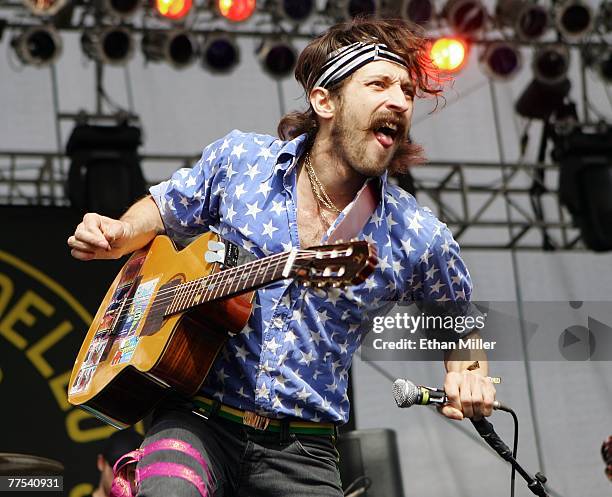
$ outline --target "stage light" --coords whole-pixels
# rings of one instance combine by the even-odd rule
[[[31,65],[39,67],[51,65],[58,59],[62,51],[62,44],[60,36],[56,29],[51,26],[36,26],[29,28],[25,31],[12,39],[11,44],[21,62],[26,65]]]
[[[484,28],[487,17],[487,13],[485,7],[480,0],[450,0],[446,5],[444,9],[444,14],[450,27],[457,33],[465,35],[473,35]]]
[[[161,32],[148,32],[143,36],[142,43],[142,50],[146,59],[158,62],[165,61],[175,68],[180,69],[185,68],[192,64],[196,60],[198,47],[197,41],[188,32],[180,30],[172,30]]]
[[[279,0],[277,6],[279,15],[282,17],[294,22],[302,22],[309,18],[313,12],[315,5],[314,0]]]
[[[496,12],[496,18],[501,25],[513,28],[520,39],[527,41],[537,40],[542,37],[549,27],[550,23],[548,10],[544,6],[534,3],[530,0],[501,0],[497,3]]]
[[[515,105],[516,112],[523,117],[529,119],[536,119],[546,121],[556,112],[561,108],[565,99],[569,94],[571,87],[570,80],[566,78],[556,83],[548,84],[542,82],[537,79],[533,79],[520,96]]]
[[[92,59],[102,63],[116,65],[125,65],[133,55],[134,44],[131,32],[126,27],[115,27],[107,26],[103,27],[89,29],[84,32],[81,38],[81,42],[82,48],[86,55]]]
[[[532,69],[535,77],[523,92],[517,101],[515,107],[518,114],[529,119],[538,119],[546,121],[563,106],[564,101],[570,92],[571,84],[567,76],[569,65],[569,51],[566,45],[559,44],[545,46],[537,51],[533,56]]]
[[[491,78],[499,80],[509,80],[517,74],[522,65],[522,59],[521,54],[517,47],[508,42],[500,41],[495,41],[486,46],[480,58],[480,61],[485,71]]]
[[[127,19],[133,16],[141,6],[142,0],[99,0],[99,6],[103,13],[121,19]]]
[[[192,0],[155,0],[155,9],[159,16],[174,22],[181,22],[186,18],[191,11],[193,5]]]
[[[442,71],[450,73],[459,71],[465,64],[467,52],[467,45],[461,40],[457,38],[438,38],[432,45],[429,52],[429,55],[434,65]]]
[[[277,80],[288,76],[292,74],[297,58],[297,53],[294,47],[287,42],[277,39],[266,39],[260,46],[257,51],[258,58],[265,72]]]
[[[584,63],[601,77],[604,83],[612,83],[612,49],[607,46],[594,44],[592,45],[588,45],[582,48],[582,55]]]
[[[240,50],[233,38],[228,35],[222,34],[214,34],[207,38],[202,49],[202,66],[213,72],[221,73],[225,73],[229,72],[235,68],[239,62],[240,56]]]
[[[586,36],[593,30],[594,24],[594,17],[593,12],[590,6],[580,0],[568,0],[556,7],[555,16],[555,23],[559,31],[567,40],[576,41]]]
[[[146,184],[142,173],[137,149],[141,142],[141,132],[139,128],[124,123],[117,126],[78,125],[73,130],[66,147],[66,153],[71,159],[67,185],[67,193],[73,207],[81,211],[97,212],[112,217],[120,216],[127,207],[146,193]]]
[[[549,84],[555,84],[565,79],[569,68],[570,54],[566,45],[560,44],[546,46],[536,51],[533,58],[533,70],[535,78],[544,83]]]
[[[24,5],[35,15],[40,16],[51,16],[55,14],[60,10],[67,4],[67,0],[22,0]]]
[[[404,0],[401,9],[401,13],[402,17],[418,25],[425,26],[431,22],[435,14],[435,8],[432,0]]]
[[[602,2],[597,16],[597,31],[600,32],[608,33],[612,31],[612,0],[607,0]]]
[[[245,21],[253,15],[256,9],[256,0],[216,0],[217,8],[218,12],[225,18],[233,22],[241,22]]]
[[[554,136],[555,145],[552,158],[560,165],[559,184],[559,198],[571,213],[575,225],[580,229],[583,242],[590,249],[597,251],[612,250],[612,129],[604,123],[596,126],[575,126],[568,132]]]
[[[345,10],[347,17],[352,18],[359,16],[364,17],[373,16],[377,14],[379,6],[379,2],[376,0],[347,0]]]
[[[339,21],[344,21],[352,19],[356,17],[377,17],[381,11],[381,6],[382,0],[328,0],[324,10],[325,15]],[[399,16],[399,12],[397,12],[398,5],[389,6],[385,4],[385,13],[388,11],[396,12],[390,16]]]
[[[606,50],[598,61],[597,67],[600,75],[605,82],[609,84],[612,83],[612,49]]]

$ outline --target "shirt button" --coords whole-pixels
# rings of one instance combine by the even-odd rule
[[[275,327],[280,328],[282,328],[284,324],[284,323],[282,319],[283,318],[277,317],[273,319],[273,323]]]

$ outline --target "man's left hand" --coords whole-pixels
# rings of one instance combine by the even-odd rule
[[[447,372],[444,384],[444,389],[448,399],[448,403],[439,409],[443,415],[451,419],[461,420],[465,417],[469,418],[478,419],[484,416],[490,416],[492,412],[495,398],[496,390],[489,378],[471,371],[457,372]]]

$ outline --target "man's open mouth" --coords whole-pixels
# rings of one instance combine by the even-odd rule
[[[382,146],[386,148],[391,146],[395,139],[398,134],[398,125],[394,123],[390,122],[385,122],[378,126],[374,127],[373,131],[376,138]]]

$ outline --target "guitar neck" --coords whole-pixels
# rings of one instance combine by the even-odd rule
[[[198,305],[215,300],[232,296],[262,287],[268,284],[285,278],[283,272],[291,253],[281,253],[228,269],[194,280],[180,284],[175,287],[172,303],[168,307],[164,313],[165,316],[185,311]]]

